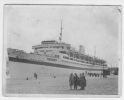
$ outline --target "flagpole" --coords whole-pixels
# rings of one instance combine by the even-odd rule
[[[96,57],[96,46],[94,46],[94,57]]]
[[[112,62],[111,64],[111,74],[112,72]]]

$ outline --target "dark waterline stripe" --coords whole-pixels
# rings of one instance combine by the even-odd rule
[[[32,61],[30,60],[17,58],[9,57],[9,61],[18,62],[32,64],[43,65],[56,67],[60,68],[58,67],[63,68],[71,69],[84,70],[90,70],[103,71],[100,69],[90,69],[86,68],[74,67],[66,65],[55,64],[47,62],[42,62]]]

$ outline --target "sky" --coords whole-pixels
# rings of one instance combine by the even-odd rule
[[[85,49],[85,53],[94,56],[94,47],[96,47],[96,55],[97,57],[105,60],[108,62],[108,66],[111,66],[111,62],[113,67],[119,66],[118,65],[118,54],[119,28],[119,17],[120,11],[119,11],[117,6],[79,6],[75,5],[71,6],[59,5],[6,5],[4,8],[4,31],[6,35],[7,43],[7,47],[23,50],[28,52],[33,51],[32,46],[41,44],[41,41],[46,40],[55,40],[59,41],[59,38],[61,30],[60,31],[61,25],[61,21],[63,18],[63,22],[62,24],[63,28],[62,33],[62,42],[68,43],[77,50],[79,50],[79,45],[83,45]]]

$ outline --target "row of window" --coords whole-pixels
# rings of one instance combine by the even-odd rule
[[[59,55],[54,55],[56,56],[50,55],[45,55],[49,57],[58,58],[59,60]]]
[[[77,62],[81,62],[81,63],[93,64],[93,65],[101,65],[100,63],[86,62],[85,61],[80,61],[81,60],[73,59],[73,58],[70,58],[70,60],[77,61]],[[68,59],[69,60],[69,57],[63,56],[64,59]],[[104,64],[105,66],[107,66]],[[102,64],[103,65],[103,64]]]
[[[68,63],[72,64],[72,62],[64,61],[61,62]],[[75,63],[75,65],[79,65],[81,66],[83,65],[79,63]],[[92,64],[95,65],[101,65],[99,64]],[[106,66],[108,65],[103,65]],[[86,63],[88,63],[87,61]],[[102,64],[101,66],[103,66]]]
[[[50,57],[59,58],[59,55],[58,55],[46,54],[46,52],[44,52],[41,54],[39,55],[44,55]]]
[[[72,62],[64,61],[61,62],[68,63],[72,64]],[[75,63],[73,64],[78,65],[82,66],[83,65],[79,63]]]
[[[47,58],[47,60],[52,61],[57,61],[57,59]]]
[[[91,62],[104,64],[106,62],[103,60],[98,59],[100,58],[96,58],[85,55],[81,55],[81,56],[78,54],[70,53],[72,52],[69,53],[65,51],[60,51],[60,53],[66,54],[71,57],[74,58],[83,60]],[[66,59],[69,59],[65,57],[63,57]]]
[[[59,58],[59,55],[55,55],[55,58]]]
[[[63,56],[63,58],[68,59],[69,59],[69,57]]]
[[[35,50],[41,49],[44,48],[62,48],[63,49],[65,47],[38,47],[40,48],[35,48]]]
[[[32,58],[29,60],[36,61],[43,62],[43,60],[32,59]]]

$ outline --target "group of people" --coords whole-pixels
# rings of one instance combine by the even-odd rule
[[[73,73],[71,73],[69,79],[70,90],[72,90],[72,86],[74,85],[74,90],[77,90],[77,87],[80,86],[81,87],[80,90],[84,90],[86,86],[86,79],[84,73],[80,74],[79,78],[75,72],[74,76]]]
[[[91,77],[100,77],[107,78],[107,74],[105,73],[89,73],[87,74]]]

